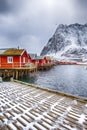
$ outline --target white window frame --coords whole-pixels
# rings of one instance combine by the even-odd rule
[[[13,63],[13,57],[12,56],[8,56],[7,59],[8,63]]]

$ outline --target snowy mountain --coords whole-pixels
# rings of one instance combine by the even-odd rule
[[[77,24],[66,25],[60,24],[57,28],[54,34],[49,40],[47,44],[43,49],[41,53],[41,55],[48,55],[56,57],[67,57],[74,58],[78,57],[76,58],[86,57],[87,53],[87,24],[83,25],[79,24],[75,23]]]

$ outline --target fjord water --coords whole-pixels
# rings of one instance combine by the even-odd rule
[[[35,74],[36,75],[30,78],[24,79],[23,81],[39,85],[39,86],[47,88],[54,90],[56,90],[67,93],[79,96],[87,97],[87,71],[85,66],[69,65],[57,65],[59,66],[54,66],[53,68],[48,71],[40,71]]]

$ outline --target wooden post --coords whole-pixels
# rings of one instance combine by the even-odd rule
[[[16,70],[16,80],[18,80],[18,70]]]
[[[28,80],[30,77],[30,71],[28,69]]]
[[[27,77],[27,68],[25,71],[25,77]]]
[[[13,75],[12,73],[13,76],[13,80],[15,76],[15,73],[13,69]]]
[[[21,70],[19,70],[19,79],[21,76]]]
[[[27,79],[28,77],[28,69],[27,71]]]
[[[7,77],[6,76],[5,71],[4,69],[3,78]]]

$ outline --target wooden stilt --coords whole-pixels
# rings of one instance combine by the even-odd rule
[[[5,71],[4,69],[3,78],[7,77],[6,76]]]
[[[14,70],[13,72],[12,76],[13,74],[13,80],[15,76]]]
[[[16,81],[18,78],[18,70],[16,70]]]

